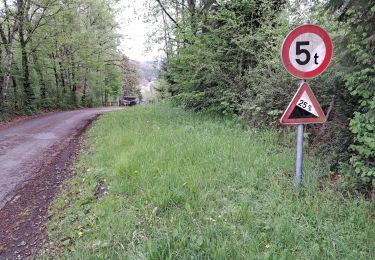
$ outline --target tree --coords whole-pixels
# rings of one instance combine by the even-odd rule
[[[194,109],[206,109],[226,113],[234,113],[239,114],[244,112],[244,104],[255,101],[253,96],[263,91],[256,87],[267,80],[270,81],[270,77],[278,80],[279,76],[273,72],[281,73],[281,66],[275,64],[275,59],[278,55],[277,45],[287,27],[282,25],[288,20],[280,15],[286,3],[278,1],[227,1],[219,3],[215,1],[191,1],[178,3],[184,7],[174,12],[172,1],[158,1],[160,8],[170,20],[170,33],[175,36],[169,41],[169,50],[165,77],[170,85],[168,89],[171,93],[175,102]],[[248,104],[246,108],[263,106],[266,114],[271,112],[270,105],[263,99],[258,98],[256,104]],[[254,116],[258,110],[250,111],[248,108],[246,112]],[[267,68],[271,73],[266,73]],[[281,106],[281,102],[277,104]]]
[[[351,147],[353,151],[350,162],[356,174],[360,176],[365,182],[370,183],[375,187],[375,93],[374,89],[375,77],[375,1],[361,0],[357,1],[345,0],[332,0],[327,4],[328,9],[332,11],[335,17],[347,28],[345,37],[342,38],[338,46],[340,55],[341,64],[346,68],[342,74],[347,90],[355,99],[353,103],[353,111],[354,115],[350,121],[350,128],[354,137],[353,143]]]
[[[141,93],[139,88],[140,80],[140,74],[137,68],[131,61],[128,57],[124,56],[121,65],[123,73],[123,79],[124,77],[123,84],[123,92],[124,96],[136,96],[140,99],[142,98]]]
[[[0,79],[0,108],[4,107],[7,97],[7,93],[10,80],[11,76],[11,69],[13,61],[13,57],[14,49],[13,51],[14,42],[19,25],[20,19],[19,20],[20,15],[19,8],[15,10],[9,7],[8,2],[4,0],[3,5],[3,12],[1,13],[0,34],[2,43],[5,47],[6,51],[5,62],[4,68],[2,69],[3,73],[2,77]],[[5,31],[6,26],[4,25],[8,25],[8,32],[6,35]],[[17,7],[20,7],[20,2],[17,0]],[[1,54],[0,58],[2,58]]]
[[[119,36],[116,31],[117,25],[114,19],[115,11],[112,7],[112,0],[81,1],[77,0],[60,1],[52,0],[16,0],[9,4],[7,0],[3,0],[0,13],[0,99],[3,116],[7,113],[33,113],[40,109],[68,108],[98,105],[118,95],[121,89],[121,55],[118,50],[119,42]],[[9,86],[13,87],[13,91],[9,91]]]

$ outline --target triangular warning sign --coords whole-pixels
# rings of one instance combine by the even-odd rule
[[[319,104],[316,98],[308,84],[305,81],[300,87],[280,120],[281,124],[302,124],[319,123],[323,123],[326,121],[326,117]]]

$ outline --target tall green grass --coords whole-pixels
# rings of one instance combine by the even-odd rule
[[[295,152],[294,143],[287,144],[274,131],[259,131],[247,129],[238,121],[216,118],[184,111],[164,105],[135,107],[103,116],[88,133],[89,150],[82,153],[77,176],[62,197],[56,201],[49,226],[49,234],[53,245],[43,253],[52,256],[58,253],[62,258],[83,259],[319,259],[325,258],[348,259],[375,259],[375,244],[374,204],[361,198],[345,198],[330,185],[321,185],[320,177],[325,170],[313,155],[305,157],[304,186],[299,188],[294,187]]]

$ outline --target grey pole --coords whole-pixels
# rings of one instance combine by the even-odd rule
[[[296,166],[296,184],[297,186],[301,184],[302,178],[303,159],[303,151],[304,133],[304,126],[305,125],[302,124],[298,125],[297,143],[297,147]]]

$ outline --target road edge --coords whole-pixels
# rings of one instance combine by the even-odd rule
[[[44,163],[35,171],[31,175],[22,187],[18,187],[13,196],[0,210],[0,259],[8,259],[29,258],[35,256],[47,240],[47,235],[46,224],[49,218],[49,208],[56,197],[60,193],[64,183],[75,175],[73,167],[78,155],[83,147],[83,142],[87,131],[98,118],[101,114],[97,114],[96,116],[85,121],[84,125],[79,129],[69,138],[60,143],[56,144],[47,151]]]

